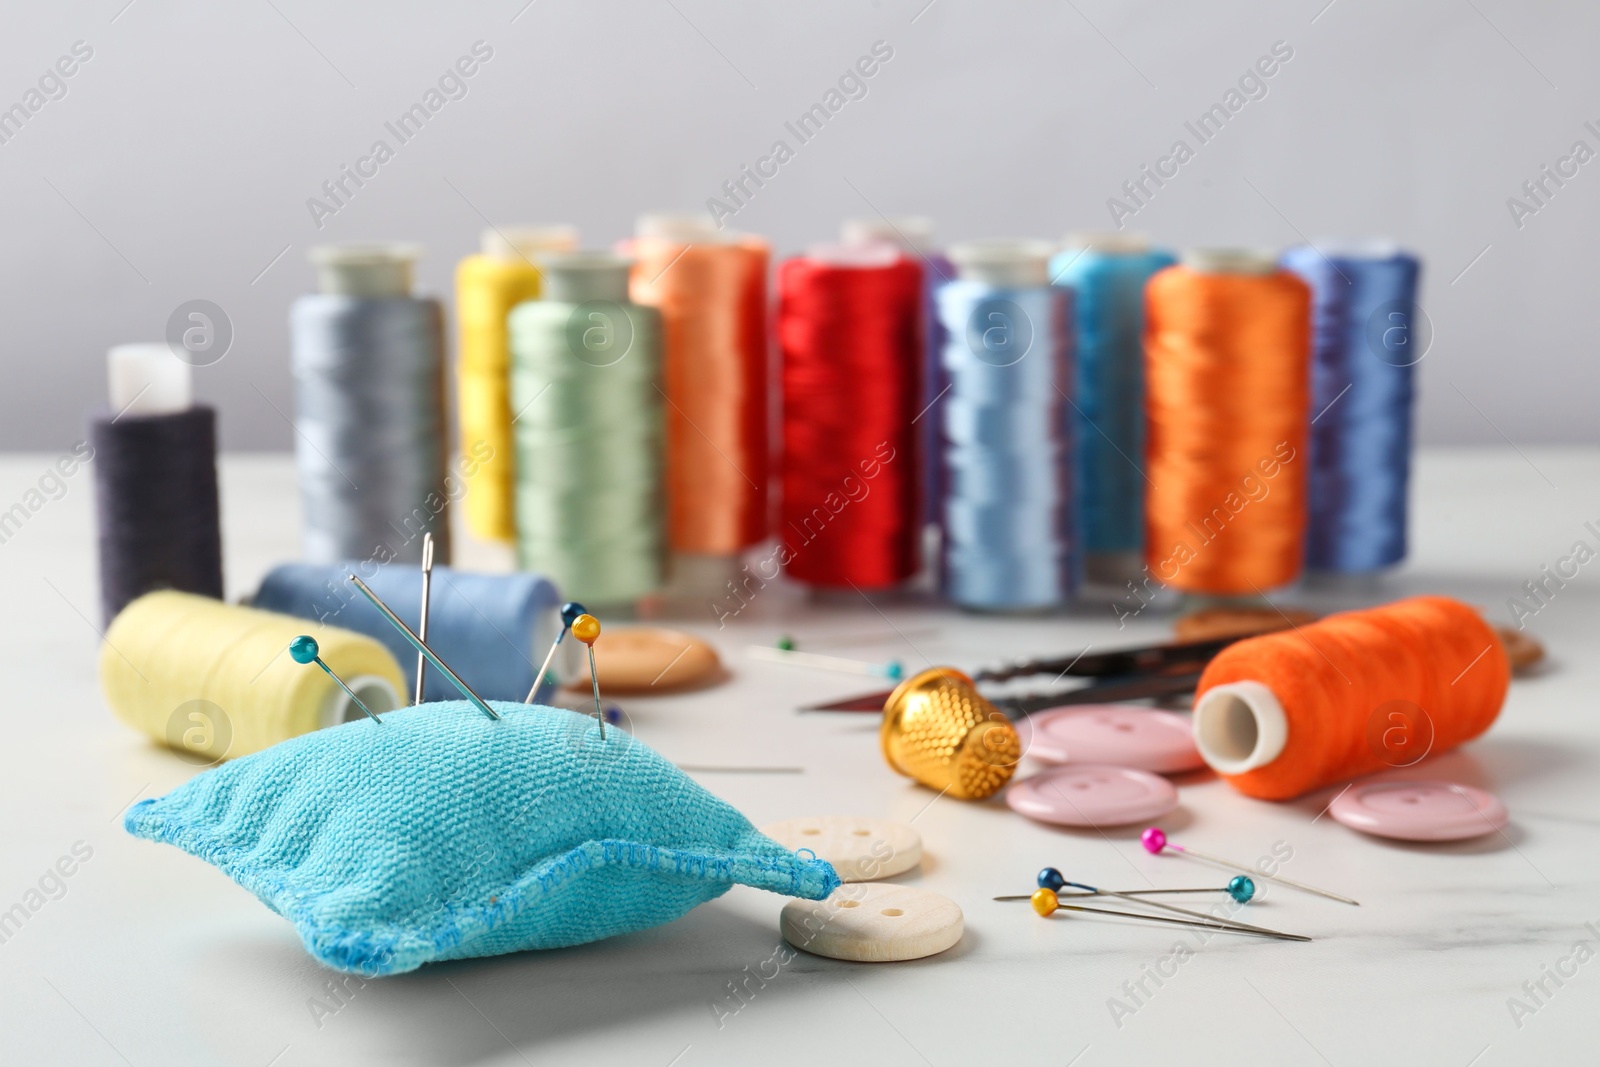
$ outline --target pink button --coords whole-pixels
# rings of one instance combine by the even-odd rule
[[[1016,724],[1026,754],[1051,763],[1100,763],[1168,774],[1196,769],[1205,765],[1193,741],[1189,719],[1169,712],[1128,705],[1085,705],[1044,711],[1028,716]]]
[[[1007,804],[1015,811],[1034,820],[1058,825],[1094,827],[1123,825],[1158,818],[1174,809],[1179,801],[1176,789],[1167,780],[1144,771],[1101,764],[1070,763],[1013,783],[1006,792]]]
[[[1508,811],[1497,797],[1474,787],[1440,781],[1377,781],[1353,785],[1331,803],[1328,814],[1344,825],[1374,835],[1413,841],[1439,841],[1463,839],[1494,833],[1508,823]]]

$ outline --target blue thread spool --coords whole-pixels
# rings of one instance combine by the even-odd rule
[[[1306,281],[1313,291],[1313,388],[1306,566],[1313,571],[1345,575],[1371,574],[1399,564],[1406,556],[1407,494],[1411,453],[1415,363],[1423,357],[1431,335],[1416,312],[1415,300],[1420,261],[1387,241],[1291,248],[1282,258],[1283,265]]]
[[[1144,237],[1114,233],[1076,236],[1051,262],[1051,282],[1073,288],[1076,368],[1075,409],[1071,411],[1076,433],[1076,496],[1085,578],[1119,584],[1137,575],[1142,565],[1144,492],[1144,289],[1151,275],[1177,261],[1169,251],[1152,248]]]
[[[488,700],[522,701],[533,687],[538,661],[559,630],[558,595],[550,581],[533,574],[487,575],[438,566],[433,569],[428,644],[478,694]],[[415,686],[416,650],[345,580],[350,573],[358,574],[414,631],[419,621],[422,576],[417,567],[396,563],[381,567],[367,562],[344,565],[282,564],[268,573],[253,601],[254,606],[363,633],[388,646],[407,675],[407,687]],[[425,700],[455,700],[460,693],[436,670],[425,673]],[[561,677],[575,677],[579,657],[571,656],[557,668]],[[548,679],[535,697],[547,703],[557,683]]]
[[[964,608],[998,611],[1039,611],[1058,607],[1068,602],[1076,587],[1076,520],[1072,496],[1073,460],[1070,398],[1073,388],[1070,290],[1049,285],[1047,243],[1023,241],[988,241],[958,245],[949,253],[961,276],[938,290],[939,316],[949,336],[941,358],[950,383],[941,414],[944,546],[942,583],[947,597]]]

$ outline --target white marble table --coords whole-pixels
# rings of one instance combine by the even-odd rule
[[[943,956],[903,965],[847,965],[802,954],[739,1001],[729,991],[774,954],[780,898],[743,887],[665,927],[577,949],[450,964],[328,993],[335,976],[310,961],[289,926],[212,868],[174,849],[131,838],[119,826],[127,804],[178,786],[194,769],[119,725],[105,709],[94,674],[97,633],[90,476],[80,471],[0,546],[6,699],[0,761],[0,911],[25,905],[0,945],[0,1059],[7,1063],[300,1065],[425,1064],[1077,1063],[1372,1064],[1595,1063],[1600,964],[1571,956],[1578,941],[1600,952],[1600,670],[1593,652],[1600,627],[1600,564],[1590,564],[1528,623],[1552,654],[1547,669],[1515,682],[1501,722],[1481,741],[1408,772],[1488,786],[1511,808],[1506,836],[1429,848],[1379,842],[1319,816],[1335,789],[1284,805],[1251,801],[1204,774],[1181,782],[1182,808],[1165,821],[1176,840],[1251,862],[1282,841],[1294,852],[1283,873],[1357,896],[1360,909],[1276,889],[1248,913],[1255,921],[1316,936],[1308,945],[1218,935],[1158,984],[1145,976],[1183,935],[1148,923],[1034,917],[1025,905],[992,903],[994,893],[1027,891],[1039,866],[1056,863],[1104,885],[1203,885],[1205,867],[1140,851],[1134,829],[1106,834],[1045,829],[992,804],[939,800],[882,764],[873,717],[797,715],[796,703],[859,691],[859,679],[746,660],[744,646],[790,632],[813,645],[844,636],[857,655],[970,666],[1002,657],[1160,639],[1168,621],[1147,613],[1119,634],[1100,610],[1052,620],[975,619],[907,600],[812,602],[774,587],[719,633],[709,611],[681,623],[715,640],[735,672],[730,683],[699,694],[628,702],[637,735],[679,763],[803,767],[803,774],[697,774],[757,823],[819,812],[916,818],[928,856],[905,880],[953,897],[966,911],[966,939]],[[1413,562],[1379,587],[1296,599],[1322,607],[1428,591],[1460,595],[1508,622],[1506,600],[1600,521],[1600,456],[1594,449],[1430,451],[1419,465]],[[229,596],[250,590],[267,567],[297,551],[297,506],[287,457],[236,457],[223,464]],[[33,454],[0,460],[0,511],[24,497],[54,457]],[[45,877],[64,856],[71,877]],[[1536,1009],[1513,1017],[1510,997]]]

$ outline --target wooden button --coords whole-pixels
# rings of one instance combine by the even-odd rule
[[[952,900],[930,891],[890,883],[844,884],[824,901],[793,900],[783,908],[780,923],[782,937],[794,947],[827,958],[861,962],[886,962],[923,958],[944,951],[960,941],[965,927],[961,910]]]
[[[595,664],[602,693],[661,692],[707,684],[720,674],[720,661],[714,649],[705,641],[680,631],[651,627],[605,628],[594,644]],[[587,689],[589,685],[586,671],[579,689]]]
[[[762,832],[790,850],[809,849],[821,859],[831,864],[844,882],[867,882],[900,874],[918,865],[922,854],[920,835],[908,824],[885,819],[839,816],[785,820],[762,828]]]

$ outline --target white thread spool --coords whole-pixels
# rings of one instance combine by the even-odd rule
[[[110,403],[113,414],[119,417],[123,415],[147,416],[169,414],[188,409],[193,403],[191,365],[177,357],[166,343],[133,343],[113,346],[107,353]]]

